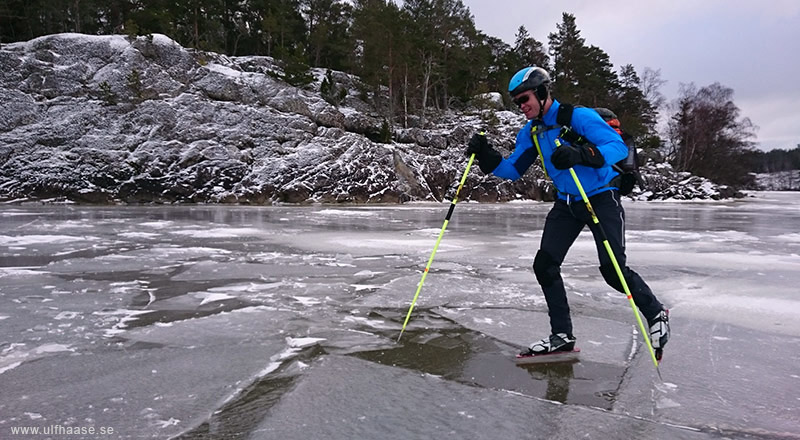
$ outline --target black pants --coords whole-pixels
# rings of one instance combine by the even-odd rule
[[[569,307],[560,268],[569,249],[585,226],[589,226],[596,243],[600,265],[600,270],[606,282],[615,289],[624,293],[624,290],[603,242],[603,235],[599,228],[593,221],[584,202],[580,200],[568,202],[557,200],[546,219],[540,247],[534,262],[534,271],[544,293],[548,307],[552,333],[563,333],[572,334],[572,326]],[[618,262],[636,305],[648,320],[656,316],[662,309],[662,305],[642,278],[626,265],[624,211],[620,202],[620,197],[617,190],[609,190],[590,197],[589,200]]]

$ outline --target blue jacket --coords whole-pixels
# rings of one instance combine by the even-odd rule
[[[517,133],[515,151],[502,161],[491,173],[499,177],[514,180],[519,179],[538,157],[538,152],[532,138],[534,123],[538,123],[537,134],[545,169],[558,192],[558,197],[564,200],[581,199],[580,193],[569,171],[556,169],[551,162],[551,156],[556,147],[555,141],[559,134],[559,128],[556,123],[556,117],[560,104],[555,99],[548,111],[541,120],[531,120]],[[627,157],[628,149],[619,134],[611,127],[592,108],[575,107],[572,118],[571,128],[596,146],[607,162],[600,168],[593,168],[581,165],[573,167],[588,197],[615,188],[607,185],[619,173],[612,168],[613,164]],[[561,144],[569,143],[559,138]]]

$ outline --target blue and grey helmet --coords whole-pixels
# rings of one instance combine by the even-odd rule
[[[520,94],[527,90],[533,90],[537,98],[543,101],[547,98],[549,85],[551,81],[548,73],[541,67],[534,66],[524,68],[517,72],[510,81],[508,88],[509,92],[512,97]]]

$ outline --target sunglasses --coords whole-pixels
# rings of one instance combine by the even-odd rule
[[[529,101],[530,97],[530,95],[529,94],[525,94],[513,99],[512,98],[512,102],[518,107],[525,103]]]

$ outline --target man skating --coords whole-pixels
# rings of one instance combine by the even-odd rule
[[[503,158],[489,143],[485,136],[476,134],[469,142],[467,155],[475,154],[482,172],[513,180],[519,179],[539,157],[546,172],[558,192],[558,196],[546,219],[540,246],[534,260],[533,269],[547,301],[552,335],[532,344],[522,355],[536,355],[573,350],[575,342],[567,297],[560,269],[567,252],[585,226],[589,226],[597,245],[601,273],[608,284],[620,292],[625,292],[603,242],[608,241],[632,295],[633,300],[648,322],[651,342],[659,360],[670,333],[668,313],[642,278],[626,265],[624,214],[618,189],[611,180],[619,174],[611,166],[626,157],[629,150],[618,133],[591,108],[573,108],[569,127],[585,140],[571,143],[562,138],[557,116],[561,104],[550,95],[550,77],[544,69],[535,66],[522,69],[513,76],[509,84],[509,92],[516,104],[529,121],[517,134],[515,150],[508,158]],[[604,231],[594,222],[569,169],[574,170]]]

